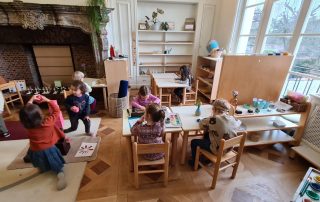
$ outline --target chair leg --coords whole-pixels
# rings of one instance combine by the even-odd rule
[[[234,179],[236,175],[239,163],[238,161],[237,164],[234,165],[232,174],[231,178]]]
[[[138,167],[137,169],[135,165],[134,170],[134,181],[136,189],[139,189],[139,178]]]
[[[9,115],[11,115],[11,111],[7,103],[6,102],[5,100],[4,105],[5,103],[5,107]]]
[[[198,170],[199,161],[200,153],[200,147],[197,147],[196,151],[196,155],[194,165],[194,170]]]
[[[213,180],[212,181],[211,189],[215,189],[216,184],[219,172],[221,162],[216,162],[214,166]]]
[[[164,171],[165,169],[164,176],[164,186],[166,187],[168,183],[168,174],[169,166],[167,162],[164,164]]]

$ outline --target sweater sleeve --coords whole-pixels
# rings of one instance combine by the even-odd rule
[[[69,110],[70,112],[72,105],[73,107],[72,97],[70,96],[69,95],[66,99],[65,105],[68,112]]]
[[[205,118],[201,120],[199,124],[200,129],[205,130],[209,129],[208,128],[210,118]]]
[[[89,84],[85,83],[84,83],[86,86],[86,93],[91,93],[92,92],[92,88]]]
[[[46,126],[53,125],[54,125],[60,113],[61,112],[59,107],[58,104],[57,105],[55,101],[52,101],[48,102],[48,104],[52,111],[52,113],[45,118],[42,125]]]
[[[149,94],[149,98],[153,103],[160,104],[160,99],[157,97],[151,94]]]
[[[141,122],[137,121],[133,126],[131,129],[131,131],[132,135],[137,136],[138,136],[140,132]]]
[[[137,95],[132,101],[132,107],[139,108],[139,109],[143,107],[143,105],[142,107],[139,103],[139,98]]]
[[[89,116],[90,114],[90,110],[89,97],[87,94],[85,97],[85,101],[84,114],[85,116]]]

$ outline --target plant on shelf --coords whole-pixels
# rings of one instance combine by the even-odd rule
[[[161,29],[165,31],[168,31],[169,29],[169,24],[166,22],[162,22],[161,25]]]
[[[164,14],[164,11],[161,9],[157,8],[156,11],[155,10],[152,14],[152,17],[151,22],[153,23],[152,25],[152,29],[155,30],[159,30],[160,28],[160,24],[158,19],[158,15],[160,14]],[[150,19],[148,16],[145,16],[147,20],[146,21],[145,20],[147,29],[149,26],[149,28],[151,27],[149,23]]]

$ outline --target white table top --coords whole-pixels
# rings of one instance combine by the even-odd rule
[[[208,117],[212,115],[212,105],[203,105],[200,107],[201,111],[201,115],[199,116],[195,116],[195,112],[197,108],[197,106],[181,106],[171,107],[172,112],[174,113],[178,113],[180,117],[182,124],[182,129],[186,131],[200,130],[199,129],[199,122],[197,122],[197,119],[202,119]]]
[[[155,79],[174,79],[179,77],[174,73],[152,73],[152,77]]]
[[[131,130],[128,119],[128,114],[127,110],[123,110],[123,114],[122,125],[123,136],[131,136],[132,134],[131,135]],[[176,132],[181,132],[182,130],[182,128],[178,127],[180,128],[165,128],[165,133]]]
[[[104,78],[84,78],[84,80],[83,81],[87,83],[87,84],[93,88],[103,88],[107,87],[106,79]]]
[[[161,78],[159,79],[154,79],[155,81],[156,86],[159,88],[185,88],[189,86],[188,84],[184,84],[179,82],[179,81],[172,78],[166,79]]]

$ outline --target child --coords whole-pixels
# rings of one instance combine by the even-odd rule
[[[27,105],[22,108],[19,113],[20,120],[24,126],[27,130],[30,143],[30,147],[27,155],[33,166],[37,167],[42,172],[50,171],[54,171],[57,175],[58,179],[57,185],[57,189],[60,190],[64,189],[67,185],[63,169],[65,162],[59,150],[55,145],[60,138],[65,138],[64,133],[57,127],[55,125],[56,120],[59,115],[60,111],[58,106],[54,102],[43,96],[39,95],[35,95],[28,101]],[[45,118],[41,110],[38,105],[33,104],[34,101],[41,102],[47,102],[52,109],[52,114],[46,117]]]
[[[134,124],[134,125],[131,129],[132,134],[138,137],[138,143],[143,144],[162,144],[163,142],[162,136],[164,129],[164,123],[163,121],[165,117],[165,111],[161,110],[159,105],[155,104],[151,104],[146,107],[146,111],[144,116]],[[165,153],[155,153],[153,154],[146,154],[145,153],[144,158],[148,160],[157,160],[163,158],[164,154]]]
[[[151,94],[149,88],[145,86],[141,86],[138,93],[138,96],[135,97],[132,102],[132,107],[135,108],[142,110],[145,110],[145,107],[149,104],[153,103],[160,104],[160,99],[157,97]]]
[[[92,87],[91,89],[90,85],[85,82],[83,82],[84,78],[84,73],[80,71],[75,71],[73,76],[73,80],[77,80],[81,81],[85,84],[86,88],[86,94],[89,95],[89,101],[91,113],[96,113],[96,99],[88,94],[92,93],[90,92],[92,92]]]
[[[229,111],[231,107],[227,100],[221,99],[216,99],[213,103],[212,111],[213,115],[200,121],[200,129],[205,130],[205,134],[203,139],[193,139],[191,142],[192,158],[188,163],[193,167],[195,159],[196,151],[198,145],[202,149],[206,150],[215,154],[217,154],[219,150],[220,142],[222,138],[227,140],[236,136],[236,129],[240,127],[241,123],[240,121],[235,119],[234,117],[229,115]]]
[[[67,133],[77,130],[78,126],[78,122],[80,118],[83,122],[85,126],[85,131],[88,135],[92,135],[90,132],[90,120],[89,116],[90,112],[89,101],[89,96],[85,93],[86,89],[85,85],[82,81],[74,80],[72,84],[71,83],[71,88],[72,94],[67,97],[66,100],[66,108],[70,119],[71,125],[71,127],[63,131]]]
[[[3,119],[2,115],[4,108],[4,103],[5,101],[2,93],[0,90],[0,133],[6,138],[10,136],[10,133],[8,131],[8,129],[7,129]]]
[[[180,67],[180,71],[181,79],[180,77],[181,83],[189,85],[188,86],[186,89],[188,93],[191,89],[192,83],[192,77],[190,73],[189,68],[185,65],[184,65]],[[174,92],[177,97],[178,97],[179,103],[181,103],[183,98],[183,88],[177,88],[173,90],[175,91]]]

